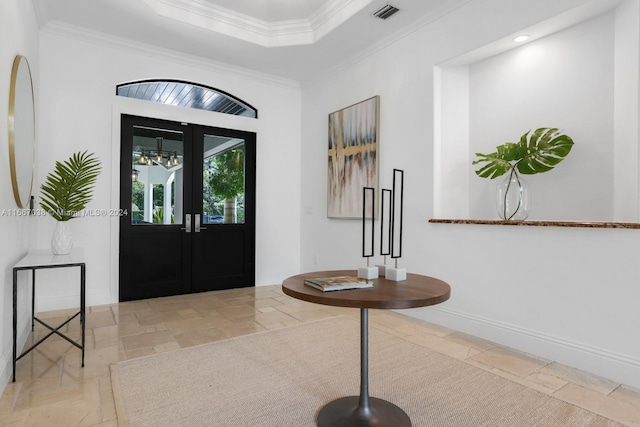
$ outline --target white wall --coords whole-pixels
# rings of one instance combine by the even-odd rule
[[[621,221],[638,221],[640,214],[639,154],[640,120],[640,100],[638,96],[640,84],[640,61],[638,57],[640,50],[640,2],[627,0],[615,9],[615,69],[614,108],[614,189],[615,193],[613,213],[615,219]]]
[[[131,114],[257,132],[257,144],[256,285],[280,284],[282,278],[299,272],[300,117],[301,93],[297,83],[180,55],[66,27],[52,26],[41,30],[41,73],[40,134],[45,136],[38,152],[40,167],[38,182],[42,182],[56,160],[66,159],[74,152],[87,149],[96,153],[102,162],[103,171],[98,180],[93,201],[89,204],[88,209],[118,208],[119,189],[120,114]],[[191,81],[217,88],[241,98],[259,110],[259,119],[255,119],[162,105],[115,96],[116,85],[123,82],[151,78],[164,78]],[[85,217],[71,222],[74,245],[84,249],[87,263],[87,305],[97,305],[118,302],[118,217]],[[64,283],[64,271],[46,271],[53,285],[37,295],[38,309],[44,311],[77,305],[77,283]],[[56,222],[48,216],[40,219],[37,247],[47,248]]]
[[[0,262],[2,290],[0,294],[0,384],[4,384],[10,379],[12,352],[12,266],[27,252],[36,232],[34,217],[17,216],[17,207],[13,194],[9,168],[8,123],[9,86],[13,61],[16,54],[24,55],[29,62],[32,74],[36,107],[39,100],[38,82],[39,62],[38,27],[31,1],[15,0],[5,0],[0,3],[0,140],[1,144],[0,153],[0,233],[3,243],[0,247]],[[19,277],[18,300],[19,316],[18,320],[19,346],[26,341],[30,304],[30,285],[30,273],[21,273]]]
[[[441,278],[452,286],[452,299],[436,307],[411,310],[412,315],[448,326],[635,386],[640,387],[640,342],[632,331],[640,321],[637,303],[640,299],[640,289],[635,283],[640,274],[636,248],[640,246],[640,233],[636,230],[518,227],[436,224],[427,223],[434,213],[434,66],[510,35],[585,2],[574,0],[543,0],[535,2],[506,0],[480,0],[471,2],[442,18],[414,31],[406,37],[367,56],[338,73],[303,88],[302,151],[302,244],[301,263],[303,271],[339,268],[353,268],[365,262],[359,257],[360,228],[357,221],[326,219],[326,149],[328,113],[375,95],[380,95],[381,187],[390,188],[392,168],[405,169],[405,223],[403,257],[400,261],[409,271]]]
[[[435,67],[434,72],[434,211],[435,218],[470,218],[469,191],[470,181],[469,176],[470,172],[468,167],[470,150],[469,123],[469,67],[465,65],[448,67]]]

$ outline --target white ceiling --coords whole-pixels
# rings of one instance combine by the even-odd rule
[[[317,78],[346,62],[356,60],[379,44],[446,13],[469,0],[193,0],[34,0],[41,27],[52,25],[77,27],[122,38],[304,82]],[[386,20],[375,18],[372,13],[389,3],[399,8],[400,12]]]

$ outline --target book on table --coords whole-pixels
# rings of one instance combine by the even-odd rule
[[[338,276],[334,277],[331,277],[308,279],[304,281],[305,284],[311,286],[324,292],[340,290],[367,288],[373,287],[373,282],[353,276]]]

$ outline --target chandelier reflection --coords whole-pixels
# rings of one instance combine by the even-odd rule
[[[179,164],[179,160],[178,158],[177,151],[162,150],[163,137],[156,137],[156,144],[157,146],[155,150],[142,150],[139,160],[141,164],[145,164],[149,166],[156,164],[160,164],[168,167]]]

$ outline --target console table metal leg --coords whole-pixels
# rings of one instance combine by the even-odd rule
[[[35,314],[35,285],[36,277],[35,279],[36,273],[36,269],[32,269],[32,302],[31,306],[32,310],[31,323],[31,327],[32,333],[34,330],[34,326],[35,320],[34,322]]]
[[[12,371],[12,381],[15,382],[16,380],[16,369],[17,347],[17,273],[17,269],[13,269],[13,332],[13,348]]]
[[[85,302],[86,295],[85,294],[85,278],[86,268],[85,264],[80,265],[81,271],[81,296],[80,307],[81,315],[80,313],[81,333],[81,340],[82,346],[81,350],[82,354],[81,359],[81,366],[84,367],[85,349],[85,325],[86,321]]]
[[[360,356],[361,374],[360,395],[340,398],[329,403],[322,408],[318,414],[317,421],[319,427],[347,427],[380,426],[411,427],[411,421],[407,414],[399,407],[385,400],[369,397],[368,372],[368,308],[362,308],[360,333],[361,349]]]

